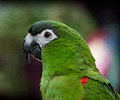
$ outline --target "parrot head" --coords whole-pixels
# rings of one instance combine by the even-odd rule
[[[55,32],[55,29],[51,26],[53,22],[54,21],[46,20],[44,21],[39,21],[35,23],[29,28],[28,33],[25,38],[24,40],[23,47],[23,52],[25,57],[28,62],[30,62],[29,55],[29,54],[31,55],[38,60],[42,61],[40,60],[42,60],[41,57],[41,49],[47,45],[45,44],[47,44],[57,38],[58,38],[58,37]]]
[[[81,48],[83,51],[88,50],[88,47],[86,43],[82,37],[81,38],[80,34],[70,27],[60,22],[53,21],[49,20],[42,20],[44,21],[40,21],[36,22],[29,28],[28,33],[25,38],[24,40],[23,47],[23,51],[24,55],[28,62],[30,62],[29,55],[31,55],[38,60],[42,61],[42,55],[41,53],[42,49],[45,49],[47,45],[51,46],[53,47],[50,47],[54,49],[50,50],[49,49],[51,48],[48,48],[47,47],[48,51],[56,52],[58,51],[62,53],[60,50],[64,49],[63,52],[65,51],[65,52],[64,55],[65,53],[68,54],[70,52],[72,52],[72,50],[68,49],[68,51],[66,51],[67,49],[64,48],[68,48],[69,48],[73,46],[73,45],[77,45],[76,47],[74,46],[73,49],[74,52],[76,48],[78,48],[82,47]],[[50,44],[54,41],[55,41],[58,40],[60,41],[55,42],[54,45]],[[55,48],[57,48],[58,46],[59,50]],[[70,42],[69,43],[69,44],[66,43]],[[64,44],[64,47],[63,46]]]

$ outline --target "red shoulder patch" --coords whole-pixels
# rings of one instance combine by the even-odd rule
[[[88,77],[87,79],[87,77],[83,77],[81,80],[82,85],[83,84],[86,84],[87,82]]]

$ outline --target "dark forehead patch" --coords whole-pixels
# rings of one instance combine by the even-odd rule
[[[29,28],[28,33],[32,33],[30,34],[35,35],[42,33],[41,32],[46,29],[51,29],[51,25],[53,21],[47,20],[43,21],[45,20],[41,21],[39,21],[35,23]]]
[[[32,33],[32,27],[30,27],[28,31],[28,33]]]

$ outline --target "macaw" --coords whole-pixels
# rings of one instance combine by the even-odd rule
[[[31,55],[35,58],[40,61],[42,61],[43,66],[42,77],[40,85],[40,89],[42,93],[42,96],[43,100],[119,100],[119,95],[117,91],[115,90],[107,79],[101,75],[95,64],[95,60],[92,55],[90,50],[87,44],[80,34],[77,31],[70,27],[60,22],[53,21],[49,20],[42,20],[44,21],[40,21],[36,22],[29,28],[28,33],[25,38],[23,44],[23,52],[28,62],[30,62],[29,54],[30,55]]]

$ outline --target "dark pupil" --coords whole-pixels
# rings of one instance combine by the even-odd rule
[[[45,34],[45,37],[49,37],[50,35],[49,31],[48,33],[47,31]]]

